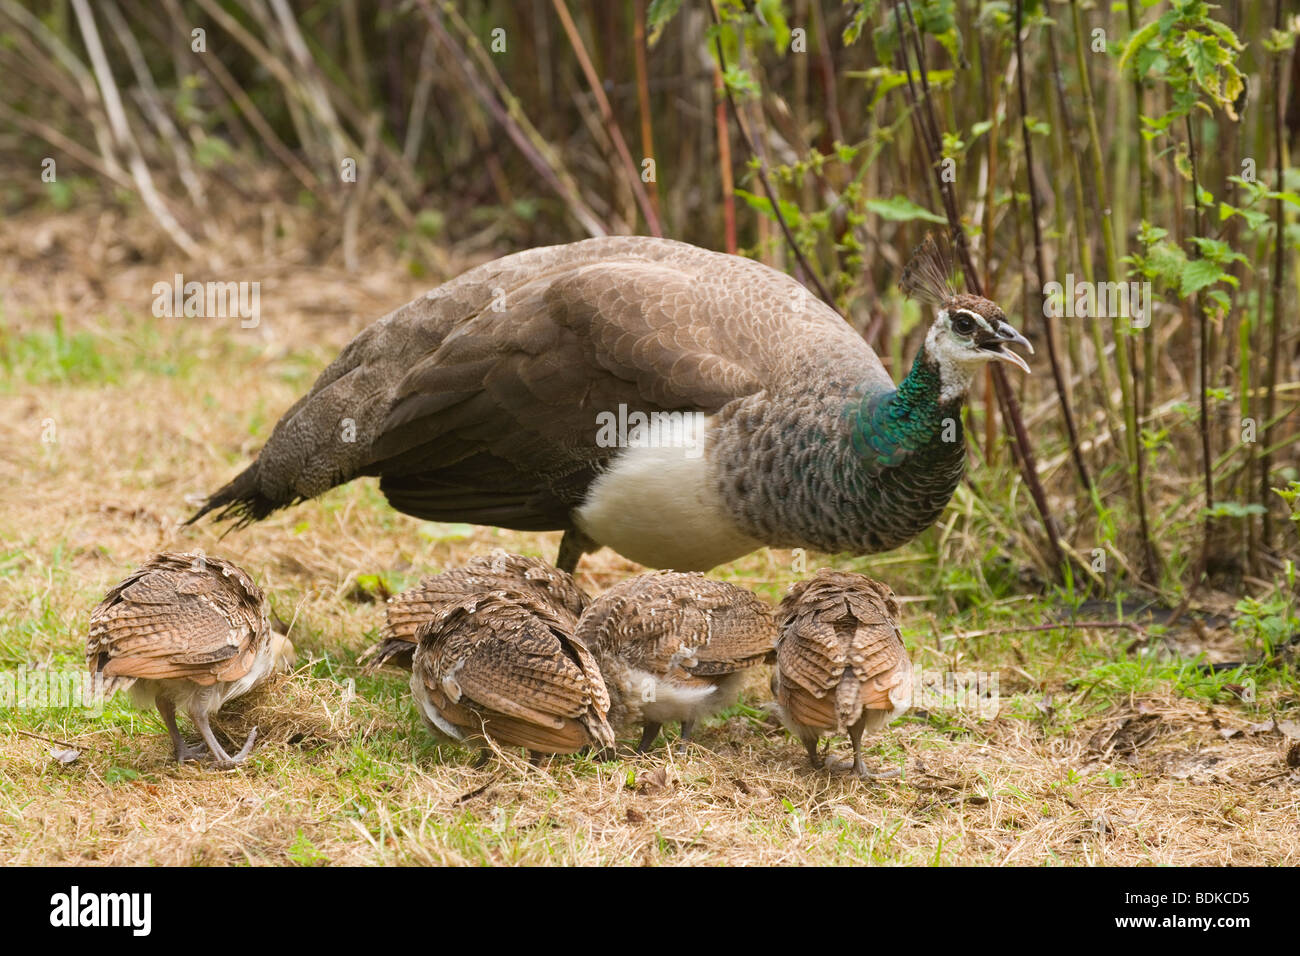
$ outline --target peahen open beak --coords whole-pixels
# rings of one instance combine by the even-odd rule
[[[1027,373],[1031,373],[1030,367],[1024,358],[1007,347],[1009,343],[1023,345],[1031,355],[1035,351],[1030,342],[1020,333],[1006,322],[997,322],[993,335],[988,336],[977,344],[979,348],[990,353],[993,357],[1018,367]]]

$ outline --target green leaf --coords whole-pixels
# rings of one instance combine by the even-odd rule
[[[1208,259],[1196,259],[1188,261],[1182,272],[1180,283],[1180,294],[1185,298],[1223,279],[1225,274],[1221,267]]]
[[[1226,241],[1206,237],[1194,236],[1190,239],[1198,248],[1204,257],[1220,265],[1225,266],[1235,261],[1246,262],[1245,256],[1230,247]]]
[[[1254,515],[1264,514],[1266,510],[1261,504],[1245,504],[1230,501],[1214,502],[1213,508],[1201,508],[1200,517],[1223,518],[1244,518]]]
[[[1118,69],[1122,73],[1129,61],[1137,51],[1145,47],[1159,32],[1159,21],[1154,21],[1142,27],[1131,36],[1124,49],[1119,60]]]
[[[655,47],[667,25],[677,13],[682,4],[683,0],[652,0],[647,12],[647,23],[650,29],[647,42],[650,47]]]
[[[842,32],[842,41],[845,46],[851,46],[857,41],[865,24],[870,20],[874,18],[876,10],[879,4],[879,0],[860,0],[849,23]]]
[[[726,85],[733,95],[743,98],[757,96],[760,92],[757,84],[748,71],[736,66],[728,66],[723,78]]]
[[[869,199],[864,203],[868,210],[886,220],[904,222],[918,220],[947,225],[947,219],[933,213],[902,196],[897,196],[889,199]]]
[[[789,51],[791,32],[783,11],[781,0],[758,0],[757,9],[770,29],[772,34],[774,48],[783,55]]]
[[[764,196],[757,195],[736,187],[734,191],[736,196],[741,198],[752,208],[769,218],[775,220],[771,202]],[[793,202],[783,199],[779,199],[779,206],[781,214],[788,225],[794,228],[800,224],[804,218],[801,209]]]

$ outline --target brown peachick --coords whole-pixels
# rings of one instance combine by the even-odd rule
[[[457,596],[418,629],[410,683],[418,711],[434,737],[459,742],[491,740],[502,746],[526,748],[535,755],[573,753],[590,744],[600,751],[615,744],[608,721],[609,697],[594,655],[572,632],[572,615],[531,591],[495,589],[481,593]]]
[[[912,668],[900,633],[898,603],[890,587],[858,574],[822,569],[810,578],[796,583],[778,607],[777,669],[773,679],[779,714],[786,727],[802,741],[814,768],[819,768],[817,743],[822,733],[848,733],[853,749],[852,772],[866,778],[897,776],[897,771],[877,774],[868,770],[862,760],[861,745],[864,734],[874,733],[910,708],[912,692]]]
[[[666,571],[641,575],[618,583],[593,601],[579,620],[577,636],[595,653],[611,696],[611,722],[618,728],[641,724],[644,730],[637,750],[648,751],[666,721],[681,721],[681,742],[688,742],[697,721],[719,712],[734,703],[747,670],[772,657],[777,633],[770,608],[748,590],[698,574]]]
[[[410,668],[416,643],[416,632],[449,602],[463,596],[476,594],[493,589],[514,589],[534,592],[541,600],[549,601],[555,609],[569,615],[570,630],[590,599],[569,574],[533,557],[513,554],[497,549],[488,555],[475,557],[462,566],[422,579],[417,586],[390,598],[386,608],[386,625],[381,640],[362,655],[362,662],[369,672],[385,664]]]
[[[222,770],[236,766],[248,758],[258,730],[253,727],[242,747],[233,757],[218,743],[209,720],[226,701],[243,694],[293,662],[293,644],[271,630],[263,593],[244,570],[225,560],[200,553],[159,553],[111,590],[91,615],[86,657],[93,677],[103,682],[104,695],[128,688],[138,707],[156,706],[169,732],[177,761],[209,759]],[[177,708],[186,712],[203,739],[200,745],[187,744],[181,735],[175,717]]]

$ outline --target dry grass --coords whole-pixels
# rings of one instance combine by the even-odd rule
[[[393,588],[496,546],[553,558],[557,537],[421,523],[390,511],[370,481],[356,483],[220,541],[211,525],[182,529],[187,496],[214,489],[257,449],[275,419],[358,328],[438,280],[412,280],[399,260],[377,252],[364,278],[273,262],[250,277],[263,281],[263,327],[241,331],[235,321],[149,319],[150,286],[182,269],[170,263],[129,265],[116,242],[86,245],[98,232],[81,219],[0,225],[0,282],[10,378],[0,392],[0,658],[4,668],[79,667],[89,610],[109,586],[156,550],[204,548],[250,568],[291,630],[302,659],[296,672],[228,707],[216,723],[233,738],[256,723],[263,735],[247,767],[228,773],[171,764],[161,721],[116,703],[98,720],[68,710],[0,711],[0,863],[177,863],[972,864],[1291,863],[1300,855],[1300,774],[1283,762],[1291,739],[1258,725],[1272,708],[1295,706],[1291,691],[1256,705],[1188,698],[1157,679],[1140,693],[1089,696],[1066,684],[1083,668],[1078,655],[1109,653],[1097,633],[1065,631],[1038,642],[963,644],[964,663],[1003,668],[1003,713],[987,722],[960,714],[911,715],[878,741],[870,759],[905,771],[900,781],[871,784],[808,770],[802,750],[761,710],[766,676],[757,674],[744,704],[700,731],[698,747],[608,763],[559,757],[538,768],[509,753],[478,771],[469,752],[435,746],[417,723],[398,673],[363,678],[353,663],[382,623],[374,575]],[[774,599],[791,579],[789,554],[763,551],[723,571]],[[907,631],[919,659],[957,652],[934,636],[923,593],[913,592]],[[636,569],[605,551],[585,561],[580,583],[596,592]],[[71,742],[82,754],[69,765],[50,757],[51,744],[30,734]],[[63,344],[42,344],[57,311],[64,316]],[[969,612],[964,627],[988,627],[979,612]],[[40,440],[52,420],[57,441]]]

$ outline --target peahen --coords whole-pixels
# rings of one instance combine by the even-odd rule
[[[965,453],[959,412],[975,372],[991,359],[1029,368],[1007,344],[1029,345],[989,299],[954,292],[932,241],[920,249],[903,276],[903,288],[938,311],[906,379],[896,387],[872,349],[843,320],[790,277],[754,261],[663,239],[618,236],[534,249],[486,263],[401,307],[363,330],[282,417],[255,461],[208,500],[190,521],[209,513],[244,524],[363,475],[375,476],[394,509],[428,520],[468,522],[528,531],[564,530],[557,565],[571,572],[583,554],[605,545],[646,566],[703,571],[764,546],[803,547],[830,553],[873,553],[900,546],[936,521],[962,477]]]

